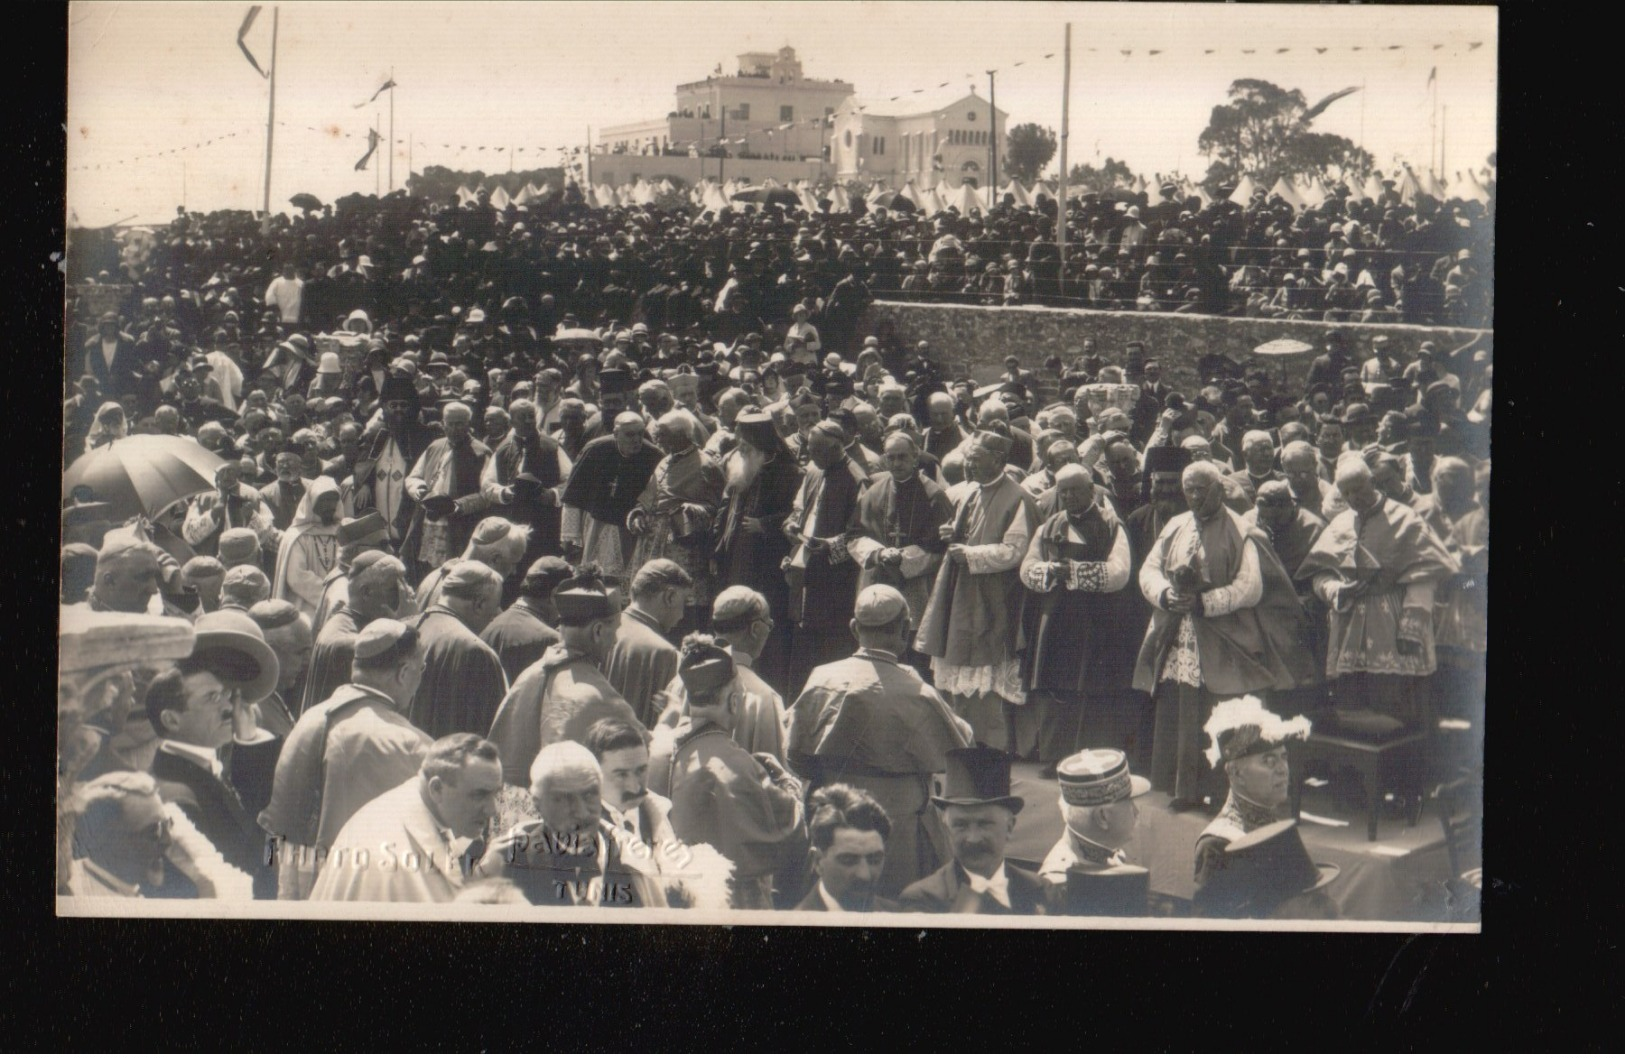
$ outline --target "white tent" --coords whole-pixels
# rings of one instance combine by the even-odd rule
[[[724,209],[730,208],[731,204],[722,190],[713,183],[702,191],[700,203],[703,208],[720,212]]]
[[[540,198],[532,184],[527,184],[514,195],[511,203],[518,206],[526,206]]]
[[[922,199],[922,192],[915,186],[914,182],[911,178],[897,193],[912,202],[923,212],[924,203]]]
[[[891,189],[887,187],[884,181],[877,181],[873,186],[865,197],[865,201],[871,206],[877,204],[894,193]]]
[[[1324,203],[1328,196],[1324,185],[1316,174],[1312,174],[1297,187],[1303,205],[1310,207],[1317,207]]]
[[[1417,195],[1422,192],[1421,185],[1413,170],[1407,165],[1398,183],[1397,188],[1401,201],[1407,205],[1414,205],[1417,199]]]
[[[1302,209],[1305,201],[1287,176],[1282,175],[1270,190],[1270,196],[1279,197],[1296,209]]]
[[[661,193],[668,194],[672,193],[676,189],[668,178],[662,178],[658,185],[656,185]]]
[[[932,187],[920,192],[917,202],[923,215],[930,217],[942,213],[945,208],[940,195],[936,188]]]
[[[831,202],[830,211],[837,213],[852,213],[852,205],[850,196],[844,185],[837,183],[831,189],[828,196]]]
[[[490,205],[495,209],[499,211],[505,210],[509,205],[511,200],[507,192],[499,184],[492,193],[489,200]]]
[[[1490,198],[1489,190],[1474,171],[1468,170],[1464,175],[1459,173],[1455,186],[1455,195],[1466,201],[1475,201],[1487,204]]]
[[[1449,193],[1444,182],[1430,168],[1422,185],[1425,192],[1441,202],[1448,198]]]
[[[652,204],[656,197],[656,191],[647,181],[640,179],[632,186],[630,193],[632,202],[640,206]]]
[[[1040,197],[1044,197],[1054,201],[1058,198],[1058,185],[1055,181],[1043,180],[1037,180],[1030,190],[1030,196],[1035,201]]]
[[[466,185],[461,185],[456,192],[460,206],[467,206],[477,201],[477,196],[475,192],[469,189]]]
[[[1360,192],[1362,197],[1375,201],[1380,201],[1384,192],[1382,181],[1378,171],[1373,171],[1367,178]]]
[[[969,217],[972,210],[985,211],[984,201],[976,189],[966,183],[942,193],[942,203],[945,208],[954,208],[963,216]]]
[[[766,189],[771,189],[783,187],[783,185],[771,177],[767,177],[761,181],[759,187]]]
[[[1229,197],[1230,202],[1245,207],[1251,202],[1253,195],[1257,192],[1257,187],[1249,175],[1244,174],[1238,182],[1233,192]]]
[[[1001,204],[1006,196],[1011,196],[1016,206],[1029,206],[1033,204],[1031,194],[1017,181],[1012,178],[999,192],[998,198]]]
[[[1136,177],[1135,181],[1131,186],[1131,190],[1137,194],[1149,193],[1149,185],[1142,174]]]
[[[796,193],[797,193],[801,208],[810,213],[816,213],[820,212],[820,207],[816,197],[810,191],[805,188],[799,188]]]

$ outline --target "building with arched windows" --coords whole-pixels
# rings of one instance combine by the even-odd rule
[[[901,187],[911,180],[921,190],[937,186],[953,188],[965,183],[977,188],[987,185],[991,143],[999,143],[999,169],[1005,166],[1004,139],[1007,115],[978,96],[973,87],[968,93],[961,89],[944,90],[934,98],[924,92],[885,102],[866,102],[848,98],[835,112],[831,132],[831,158],[838,180],[883,180],[891,187]]]

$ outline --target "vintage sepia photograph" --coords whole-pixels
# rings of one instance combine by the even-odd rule
[[[1054,2],[202,3],[69,4],[55,899],[59,917],[484,921],[858,927],[1474,933],[1480,932],[1497,163],[1498,13],[1493,7]]]

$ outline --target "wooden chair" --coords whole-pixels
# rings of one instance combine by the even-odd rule
[[[1431,797],[1446,838],[1446,845],[1451,867],[1451,879],[1446,883],[1452,919],[1475,920],[1482,893],[1482,783],[1479,775],[1470,772],[1453,780],[1441,784],[1432,791]]]
[[[1368,841],[1377,841],[1379,814],[1385,793],[1392,791],[1409,796],[1409,825],[1415,826],[1419,820],[1429,746],[1429,733],[1425,730],[1399,733],[1384,739],[1367,739],[1344,735],[1313,732],[1301,743],[1288,743],[1294,759],[1291,763],[1291,805],[1294,818],[1299,815],[1307,766],[1312,763],[1323,763],[1334,776],[1346,767],[1359,777],[1367,810]]]

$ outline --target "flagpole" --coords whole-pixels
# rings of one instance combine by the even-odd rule
[[[378,141],[377,132],[378,125],[380,125],[379,116],[375,111],[375,119],[374,124],[371,130],[372,136],[371,144],[374,150]],[[383,167],[374,167],[375,179],[375,198],[380,195],[381,176]]]
[[[1065,26],[1063,70],[1063,92],[1061,104],[1060,153],[1060,173],[1058,183],[1057,243],[1060,266],[1058,277],[1058,295],[1064,297],[1066,277],[1068,162],[1069,114],[1071,59],[1071,26],[1069,21]]]
[[[393,73],[393,67],[391,67],[389,79],[391,85],[390,92],[390,113],[389,134],[390,138],[389,147],[389,188],[392,193],[394,189],[393,178],[393,148],[395,144],[394,132],[395,128],[395,91]]]
[[[265,173],[263,195],[263,211],[266,223],[269,224],[272,166],[274,139],[278,25],[279,21],[279,7],[273,7],[273,29],[271,61],[269,75],[269,94],[266,143]]]
[[[1439,183],[1445,184],[1444,174],[1448,172],[1447,153],[1448,123],[1448,104],[1442,108],[1442,116],[1439,165]]]

